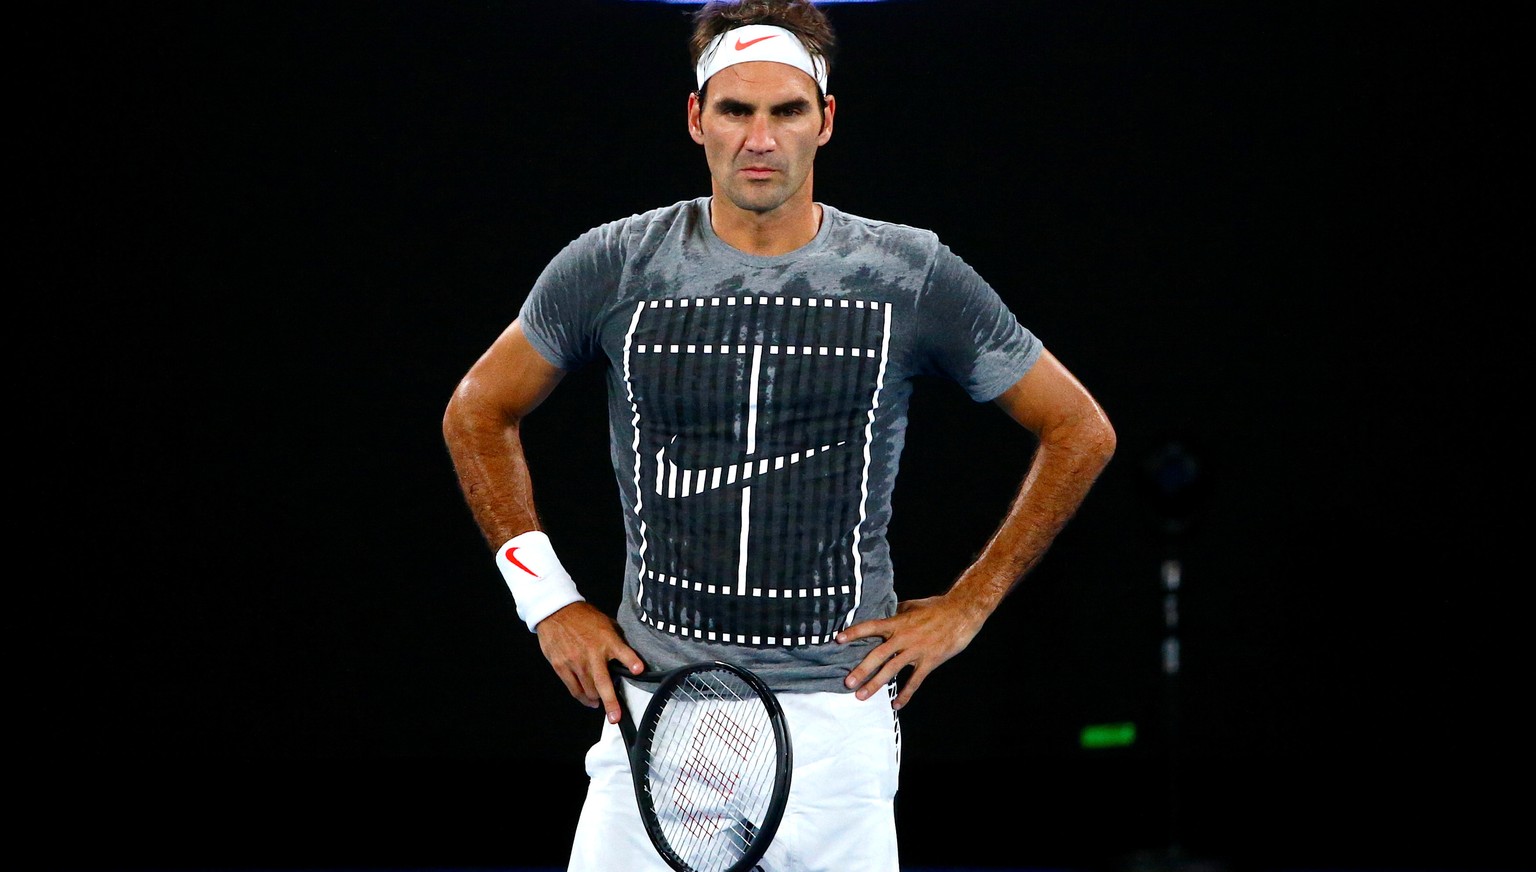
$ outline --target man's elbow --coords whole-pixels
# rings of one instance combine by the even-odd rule
[[[1042,441],[1061,447],[1070,454],[1078,458],[1078,466],[1094,477],[1107,466],[1113,457],[1117,448],[1118,439],[1115,429],[1102,410],[1095,408],[1089,413],[1079,415],[1065,421],[1042,436]]]
[[[1090,434],[1088,439],[1090,455],[1096,460],[1099,469],[1106,467],[1116,452],[1118,441],[1117,434],[1113,426],[1106,416],[1100,413],[1090,428]]]
[[[463,440],[468,433],[480,429],[487,421],[498,417],[485,400],[473,377],[466,377],[457,386],[446,404],[441,423],[443,438],[451,445]]]

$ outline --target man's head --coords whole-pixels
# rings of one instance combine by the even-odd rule
[[[740,3],[710,2],[695,15],[696,24],[691,45],[699,87],[689,98],[689,135],[705,148],[715,193],[742,210],[761,214],[771,212],[791,201],[809,206],[815,151],[830,139],[836,102],[824,91],[834,37],[826,17],[808,0],[748,0]]]

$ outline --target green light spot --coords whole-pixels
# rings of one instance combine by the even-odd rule
[[[1135,723],[1130,722],[1089,725],[1082,728],[1080,735],[1080,744],[1082,748],[1091,749],[1128,746],[1134,743],[1136,735]]]

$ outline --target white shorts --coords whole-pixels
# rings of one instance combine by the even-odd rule
[[[860,702],[853,693],[786,693],[779,696],[791,737],[794,763],[790,794],[779,831],[758,867],[767,872],[899,872],[894,812],[900,761],[899,720],[890,705],[896,691],[892,684],[888,692]],[[604,723],[600,737],[585,756],[590,783],[576,830],[568,872],[672,872],[650,841],[640,820],[622,734],[617,726]],[[651,694],[631,687],[626,694],[630,712],[643,712]]]

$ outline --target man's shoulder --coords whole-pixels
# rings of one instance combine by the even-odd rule
[[[686,200],[609,220],[591,227],[578,235],[566,245],[567,256],[627,259],[645,250],[654,250],[666,240],[686,236],[698,219],[699,200]]]
[[[659,228],[669,228],[679,223],[697,220],[701,199],[695,198],[679,201],[608,221],[592,229],[589,233],[615,234],[621,236],[645,235]]]
[[[937,239],[937,234],[929,229],[886,219],[879,219],[849,212],[823,203],[823,210],[833,221],[870,234],[929,239]]]
[[[919,252],[926,258],[939,248],[940,242],[937,233],[929,229],[894,221],[873,218],[848,212],[823,203],[824,214],[833,222],[833,231],[851,241],[878,245],[884,248],[896,247],[902,250]]]

